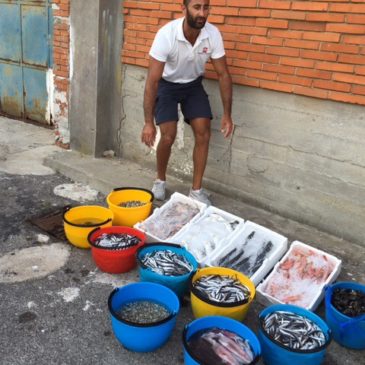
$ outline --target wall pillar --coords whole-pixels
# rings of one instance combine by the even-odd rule
[[[70,126],[70,142],[71,148],[86,154],[100,157],[105,150],[118,150],[119,146],[117,132],[120,122],[121,100],[121,66],[120,53],[122,37],[121,26],[121,0],[88,0],[86,5],[85,0],[72,0],[71,5],[71,46],[70,69],[71,88],[69,118]]]

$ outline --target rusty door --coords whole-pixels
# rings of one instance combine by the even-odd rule
[[[0,0],[0,113],[7,115],[49,124],[51,123],[48,102],[47,80],[50,76],[49,70],[52,66],[52,29],[53,29],[51,0]]]

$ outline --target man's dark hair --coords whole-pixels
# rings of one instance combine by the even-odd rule
[[[191,0],[183,0],[183,4],[186,6],[188,6],[188,4],[189,4]]]

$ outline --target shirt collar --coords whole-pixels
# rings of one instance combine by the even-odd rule
[[[179,19],[177,36],[177,40],[187,42],[183,32],[183,24],[185,17],[183,17]],[[208,32],[206,31],[206,27],[204,26],[200,31],[199,35],[196,41],[196,45],[197,44],[202,40],[208,38]]]

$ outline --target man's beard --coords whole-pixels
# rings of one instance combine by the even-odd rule
[[[187,15],[186,19],[189,26],[194,29],[201,29],[203,28],[205,24],[207,19],[203,17],[197,17],[194,19],[191,15],[189,11],[187,9]]]

